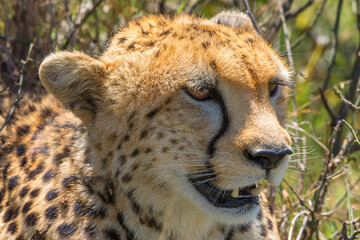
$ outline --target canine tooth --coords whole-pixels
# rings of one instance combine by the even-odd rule
[[[261,185],[265,185],[267,182],[266,178],[265,180],[264,178],[260,183]]]
[[[249,191],[252,195],[256,195],[255,196],[260,194],[260,192],[264,189],[264,185],[260,185],[259,187],[249,190]]]
[[[236,198],[240,197],[239,196],[239,189],[237,188],[238,189],[234,189],[231,194],[231,197]]]

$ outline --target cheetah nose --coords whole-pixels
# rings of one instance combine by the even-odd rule
[[[257,149],[251,152],[247,150],[245,150],[245,156],[252,161],[256,162],[258,164],[264,169],[269,170],[277,167],[279,163],[286,155],[291,154],[293,153],[291,149],[287,148],[283,148],[285,149],[276,150],[266,149]]]

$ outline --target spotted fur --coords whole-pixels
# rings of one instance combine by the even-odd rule
[[[7,239],[262,239],[279,239],[277,226],[264,194],[260,195],[260,205],[252,205],[235,211],[215,207],[200,194],[189,180],[189,175],[206,173],[203,178],[217,188],[225,190],[248,186],[265,178],[272,183],[279,185],[287,165],[287,156],[274,168],[265,170],[255,161],[249,159],[245,153],[259,147],[275,148],[290,145],[290,139],[284,127],[287,94],[289,82],[289,73],[285,63],[255,31],[246,15],[234,12],[224,12],[210,20],[192,16],[148,16],[132,21],[112,38],[110,45],[101,57],[95,58],[76,51],[62,51],[49,55],[40,66],[40,80],[51,95],[24,96],[13,118],[0,137],[1,150],[0,209],[0,239]],[[211,97],[203,101],[196,100],[189,93],[189,89],[196,92],[211,89]],[[268,85],[275,82],[279,89],[276,97],[270,96]],[[0,105],[3,110],[9,106],[9,96],[2,96]]]

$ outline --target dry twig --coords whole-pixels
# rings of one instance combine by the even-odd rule
[[[17,93],[16,98],[8,114],[5,119],[4,123],[3,124],[0,128],[0,132],[2,131],[10,120],[15,110],[18,103],[21,99],[22,87],[24,75],[25,65],[30,61],[31,61],[30,55],[32,51],[33,47],[33,43],[31,43],[29,47],[28,53],[26,58],[23,62],[22,60],[22,66],[20,74],[20,77],[18,85],[18,89]]]
[[[61,49],[66,49],[71,40],[73,36],[76,32],[85,22],[88,18],[90,16],[94,13],[97,8],[104,0],[100,0],[92,7],[93,8],[89,10],[84,17],[80,22],[80,23],[75,25],[72,31],[67,39],[65,43],[62,47]]]

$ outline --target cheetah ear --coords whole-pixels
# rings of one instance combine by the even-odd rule
[[[93,118],[97,110],[97,106],[103,97],[103,81],[106,75],[106,67],[102,62],[87,55],[79,52],[61,51],[47,56],[40,66],[39,75],[43,86],[66,106],[86,123]]]
[[[219,13],[212,18],[211,19],[212,22],[215,23],[239,29],[246,31],[252,31],[256,32],[250,19],[247,14],[238,11],[232,10],[227,10]]]

